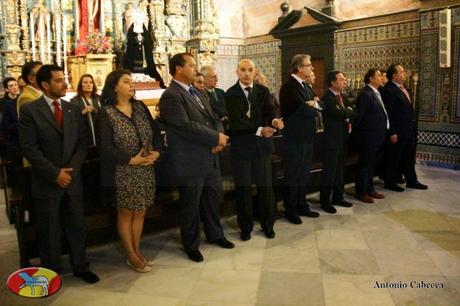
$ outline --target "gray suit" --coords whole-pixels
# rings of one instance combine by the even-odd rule
[[[84,215],[82,199],[82,184],[80,171],[88,150],[87,126],[85,120],[81,115],[80,108],[62,100],[63,128],[57,126],[52,110],[42,96],[37,100],[21,107],[20,114],[19,129],[21,146],[24,156],[31,163],[32,181],[32,195],[37,213],[40,236],[40,253],[43,266],[59,272],[59,259],[61,252],[61,222],[69,243],[74,272],[83,272],[87,270],[85,246],[85,236]],[[72,181],[67,188],[63,189],[56,182],[59,173],[61,168],[73,168]]]
[[[179,215],[179,220],[183,245],[186,252],[198,250],[200,242],[199,234],[200,224],[200,216],[203,220],[205,233],[208,241],[214,241],[224,237],[219,216],[219,205],[222,188],[218,155],[211,152],[212,148],[218,144],[218,135],[222,128],[221,122],[210,106],[207,99],[203,95],[198,93],[203,108],[196,99],[180,85],[173,80],[160,99],[160,116],[165,125],[168,148],[168,153],[171,163],[171,171],[180,194],[181,208]]]

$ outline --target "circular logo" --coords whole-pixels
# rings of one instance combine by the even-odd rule
[[[60,276],[55,272],[49,269],[38,267],[31,267],[18,270],[10,275],[7,280],[7,288],[14,293],[20,296],[34,298],[38,298],[50,296],[56,293],[60,289],[62,284]]]

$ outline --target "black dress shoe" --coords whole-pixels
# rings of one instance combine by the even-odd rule
[[[332,205],[346,207],[352,207],[353,205],[353,204],[343,199],[338,201],[334,201],[333,200]]]
[[[329,204],[330,205],[321,205],[321,208],[328,213],[333,214],[335,214],[337,211],[335,207],[333,205]]]
[[[396,192],[400,192],[404,191],[404,188],[401,187],[396,184],[385,184],[384,187],[385,188],[389,190],[396,191]]]
[[[320,214],[317,212],[309,210],[302,210],[304,211],[299,211],[298,214],[302,216],[310,217],[311,218],[315,218],[319,217]]]
[[[286,219],[291,223],[295,224],[299,225],[297,224],[302,224],[302,220],[297,216],[286,216]]]
[[[263,230],[265,235],[268,239],[273,239],[275,237],[275,233],[273,229],[269,229],[271,230]]]
[[[97,283],[100,280],[98,276],[95,274],[89,271],[85,271],[87,272],[75,272],[73,273],[75,277],[80,278],[84,281],[91,284]]]
[[[242,241],[247,241],[251,239],[251,234],[248,232],[241,232],[240,236]]]
[[[192,250],[194,251],[190,251],[186,252],[188,257],[193,261],[198,262],[202,262],[204,259],[200,251],[198,250]]]
[[[235,245],[224,237],[210,242],[216,244],[223,248],[230,249],[235,247]]]
[[[417,181],[417,182],[410,184],[409,183],[405,186],[408,188],[410,188],[424,190],[428,189],[428,186],[421,183]]]

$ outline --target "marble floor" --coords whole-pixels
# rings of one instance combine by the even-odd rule
[[[180,248],[178,229],[145,236],[142,245],[147,255],[155,260],[154,270],[146,275],[133,272],[123,262],[123,255],[119,242],[104,245],[88,249],[93,271],[102,279],[96,285],[88,285],[76,279],[70,274],[63,275],[63,288],[54,296],[41,299],[28,299],[15,296],[4,287],[7,276],[17,268],[18,252],[14,228],[8,224],[4,215],[4,203],[0,203],[0,304],[9,306],[28,305],[94,305],[98,306],[115,305],[182,305],[236,306],[255,305],[344,305],[348,306],[367,305],[460,305],[460,172],[456,171],[418,166],[419,180],[429,185],[428,191],[408,190],[402,193],[385,191],[386,198],[371,205],[357,202],[353,208],[339,208],[336,215],[321,214],[319,219],[303,218],[303,225],[293,225],[280,218],[275,225],[276,239],[268,240],[257,230],[249,242],[241,242],[234,217],[223,220],[228,238],[236,243],[236,249],[225,250],[204,242],[201,249],[206,260],[200,264],[187,260]],[[437,284],[443,288],[411,288],[411,285]],[[407,288],[382,288],[386,284],[407,285]],[[318,194],[312,194],[310,199],[317,206]]]

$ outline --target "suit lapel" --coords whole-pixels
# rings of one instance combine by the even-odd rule
[[[54,128],[60,133],[62,133],[62,129],[57,126],[56,120],[48,104],[44,98],[42,96],[37,102],[39,106],[39,108],[38,108],[42,114],[51,125]]]
[[[172,81],[171,87],[172,86],[173,86],[178,90],[182,93],[181,94],[185,100],[191,104],[196,108],[203,114],[207,116],[209,116],[206,111],[206,110],[203,109],[192,95],[188,92],[179,84],[175,81]]]

